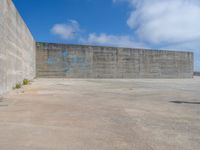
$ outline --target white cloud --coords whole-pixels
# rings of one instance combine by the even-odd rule
[[[200,39],[200,1],[196,0],[140,0],[113,0],[113,2],[129,2],[132,6],[132,11],[127,21],[128,26],[135,31],[139,37],[143,40],[151,43],[155,43],[166,42],[173,43],[189,41]]]
[[[111,46],[128,47],[144,47],[144,45],[142,43],[136,42],[136,40],[132,37],[124,35],[120,36],[116,35],[109,35],[104,33],[97,35],[96,33],[92,33],[91,35],[90,33],[86,42],[90,44],[95,44]]]
[[[156,0],[150,1],[144,0],[140,1],[132,0],[131,4],[135,7],[130,16],[127,22],[130,28],[136,30],[137,35],[143,40],[152,43],[157,43],[166,42],[170,43],[185,42],[200,39],[200,5],[194,0]]]
[[[67,40],[76,38],[78,35],[80,31],[79,23],[75,20],[69,20],[68,23],[64,24],[56,24],[52,27],[51,32],[53,34],[60,36],[60,38]]]

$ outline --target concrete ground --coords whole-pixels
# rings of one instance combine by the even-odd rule
[[[98,80],[52,79],[36,79],[31,85],[26,86],[22,89],[13,91],[0,99],[0,150],[200,150],[200,78],[196,77],[195,79],[187,79],[165,80],[161,79],[115,80]]]

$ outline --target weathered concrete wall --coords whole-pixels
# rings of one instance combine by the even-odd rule
[[[31,79],[35,77],[35,43],[33,38],[26,25],[18,13],[16,9],[11,0],[0,0],[0,94],[1,94],[11,89],[18,82],[20,82],[25,78]]]
[[[121,48],[103,47],[93,46],[69,45],[60,44],[36,43],[37,51],[36,60],[37,76],[40,77],[55,77],[78,78],[189,78],[193,77],[193,53],[187,52],[164,51],[152,50],[137,49]]]
[[[194,76],[200,76],[200,72],[194,72]]]

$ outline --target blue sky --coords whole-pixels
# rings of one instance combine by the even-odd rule
[[[128,9],[127,5],[122,6],[113,4],[112,0],[59,0],[59,2],[55,0],[13,0],[16,6],[23,17],[34,36],[35,39],[39,41],[63,42],[68,43],[73,43],[71,42],[77,43],[77,39],[71,40],[67,40],[63,39],[58,36],[56,36],[50,32],[51,28],[56,24],[62,24],[69,23],[70,20],[74,20],[78,21],[81,27],[81,34],[86,35],[89,33],[102,33],[104,32],[108,34],[129,34],[130,30],[125,22],[128,15],[127,9]]]
[[[199,0],[118,0],[40,0],[13,0],[22,17],[23,17],[33,35],[36,41],[57,42],[62,43],[83,44],[104,45],[126,47],[139,47],[163,49],[187,50],[194,52],[195,56],[195,70],[200,70],[200,4]]]

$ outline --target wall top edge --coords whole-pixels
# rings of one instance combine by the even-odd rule
[[[12,0],[9,0],[9,1],[11,5],[16,11],[17,16],[20,18],[23,23],[23,24],[26,28],[29,33],[29,34],[34,42],[35,42],[35,39],[31,31],[27,25],[24,19],[20,13],[19,12],[17,8]]]
[[[137,48],[129,47],[121,47],[109,46],[95,45],[79,44],[72,44],[58,43],[40,42],[36,42],[36,46],[47,46],[51,45],[60,46],[69,46],[73,47],[77,46],[84,47],[91,47],[98,48],[96,47],[103,48],[118,49],[125,49],[140,50],[150,51],[161,52],[166,52],[181,53],[187,53],[193,55],[193,54],[194,53],[189,50],[181,50],[165,49],[161,49],[145,48],[139,48],[135,47]]]

